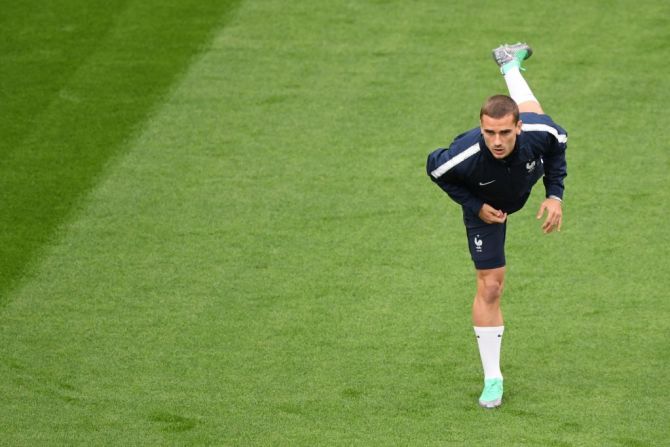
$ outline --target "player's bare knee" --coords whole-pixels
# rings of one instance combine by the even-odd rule
[[[493,304],[500,300],[503,290],[503,283],[499,281],[493,280],[483,282],[480,286],[479,297],[487,304]]]

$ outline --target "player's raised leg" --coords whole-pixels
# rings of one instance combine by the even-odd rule
[[[539,102],[532,92],[521,73],[523,61],[532,55],[532,48],[525,43],[519,43],[511,45],[505,44],[498,47],[492,51],[493,57],[500,68],[501,72],[504,76],[510,95],[518,105],[520,112],[531,112],[545,114]]]

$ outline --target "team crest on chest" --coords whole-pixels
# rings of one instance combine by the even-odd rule
[[[526,168],[528,173],[532,173],[535,170],[536,166],[536,161],[534,160],[531,161],[526,163]]]

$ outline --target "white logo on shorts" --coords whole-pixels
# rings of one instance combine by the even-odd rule
[[[474,241],[475,249],[477,253],[481,253],[482,251],[483,241],[484,240],[480,239],[480,235],[476,235],[474,239]]]

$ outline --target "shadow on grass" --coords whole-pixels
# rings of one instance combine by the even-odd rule
[[[213,1],[187,0],[168,4],[155,0],[143,2],[106,2],[99,0],[85,3],[63,0],[45,3],[32,0],[13,4],[0,21],[0,50],[4,56],[0,71],[0,198],[0,308],[7,304],[8,294],[22,278],[41,247],[54,237],[54,233],[85,194],[93,187],[108,161],[121,153],[128,142],[210,38],[233,15],[239,0]]]

